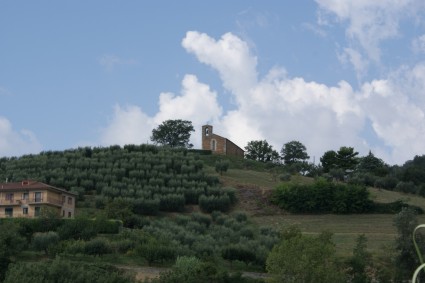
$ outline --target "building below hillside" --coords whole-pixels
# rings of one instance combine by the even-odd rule
[[[5,218],[9,217],[18,218],[16,217],[32,218],[40,216],[41,211],[47,208],[48,209],[57,212],[58,217],[67,218],[73,218],[75,214],[75,203],[77,194],[36,181],[27,180],[20,182],[0,183],[0,218]]]
[[[203,125],[202,128],[202,149],[207,150],[211,150],[215,154],[219,154],[229,156],[235,156],[243,158],[244,156],[244,150],[228,139],[213,133],[213,126],[209,125]]]

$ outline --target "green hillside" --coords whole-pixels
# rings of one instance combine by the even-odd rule
[[[66,266],[73,262],[98,262],[118,268],[116,276],[130,283],[136,278],[145,278],[139,267],[153,266],[157,268],[170,267],[180,258],[182,263],[187,261],[203,270],[211,270],[211,274],[202,276],[223,278],[216,282],[262,282],[268,257],[272,249],[283,238],[281,232],[296,225],[305,237],[321,236],[323,231],[331,231],[338,264],[344,266],[353,255],[359,235],[366,235],[367,249],[382,270],[389,270],[397,233],[394,223],[394,214],[295,214],[281,209],[271,201],[275,188],[282,184],[312,185],[316,179],[298,174],[288,174],[284,166],[275,166],[250,160],[212,155],[207,151],[163,148],[150,145],[129,145],[124,147],[114,146],[103,148],[82,148],[0,159],[0,179],[11,182],[32,179],[79,193],[76,220],[58,220],[47,211],[38,219],[8,219],[1,221],[0,240],[12,238],[20,239],[16,244],[10,246],[10,253],[0,254],[7,264],[0,268],[0,280],[8,266],[17,272],[22,268],[38,270],[44,268],[40,265],[58,256],[62,259],[51,262],[59,266]],[[421,196],[369,187],[369,200],[378,203],[391,203],[399,201],[425,210],[425,199]],[[221,174],[215,171],[215,163],[224,161],[229,164],[229,169]],[[425,223],[425,216],[419,214],[418,221]],[[31,262],[41,256],[45,259],[38,263]],[[236,270],[245,272],[243,277]],[[88,271],[98,267],[87,267]]]

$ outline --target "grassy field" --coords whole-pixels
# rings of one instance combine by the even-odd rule
[[[389,247],[394,244],[394,240],[397,233],[393,225],[394,215],[386,214],[371,214],[349,215],[336,215],[332,214],[316,215],[296,215],[288,214],[286,215],[254,216],[253,219],[258,225],[266,225],[274,227],[278,229],[284,229],[291,225],[295,225],[299,227],[303,233],[310,234],[318,234],[323,231],[329,231],[334,233],[334,241],[336,245],[338,254],[342,256],[349,256],[351,253],[358,235],[364,234],[368,240],[368,248],[373,254],[378,256],[387,253]],[[419,223],[425,223],[425,215],[419,215]]]
[[[350,256],[358,235],[364,234],[368,240],[368,249],[376,256],[387,254],[393,245],[397,232],[393,224],[395,215],[387,214],[369,214],[339,215],[331,214],[297,215],[283,212],[278,208],[270,204],[264,196],[265,192],[271,192],[280,182],[279,178],[274,179],[273,175],[268,172],[262,172],[239,169],[231,169],[219,178],[224,185],[236,187],[238,190],[240,202],[235,209],[246,211],[249,215],[250,214],[254,222],[260,225],[265,225],[274,227],[278,229],[283,229],[291,225],[297,225],[305,234],[318,234],[323,231],[331,231],[334,235],[334,241],[336,245],[338,254],[342,256]],[[419,206],[425,210],[425,198],[419,196],[390,191],[368,188],[372,199],[377,202],[386,203],[401,200],[409,204]],[[313,182],[313,179],[300,176],[293,176],[291,181],[306,183]],[[418,215],[419,223],[425,223],[425,215]],[[250,193],[246,193],[248,189]]]

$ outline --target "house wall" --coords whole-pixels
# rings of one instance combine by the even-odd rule
[[[0,193],[0,218],[6,217],[6,208],[13,208],[13,217],[28,217],[30,218],[35,217],[35,211],[36,207],[40,207],[41,210],[46,209],[57,211],[58,217],[71,218],[75,217],[75,196],[67,193],[54,191],[47,189],[36,190],[23,190],[5,191]],[[35,198],[35,193],[41,192],[41,197],[40,202],[34,202]],[[6,200],[6,195],[12,193],[13,193],[13,202]],[[29,199],[24,201],[23,197],[24,192],[29,194]],[[28,208],[28,214],[23,214],[23,209],[24,207]]]

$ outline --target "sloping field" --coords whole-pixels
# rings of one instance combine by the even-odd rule
[[[334,241],[337,247],[338,254],[342,256],[350,256],[358,235],[365,234],[368,240],[368,249],[376,256],[382,255],[390,252],[390,248],[393,244],[397,233],[393,224],[395,216],[390,214],[360,214],[346,215],[324,214],[308,214],[296,215],[285,212],[270,203],[270,198],[273,188],[280,183],[279,179],[274,179],[273,175],[267,172],[261,172],[245,170],[239,170],[233,169],[226,173],[220,178],[223,184],[237,188],[239,202],[235,209],[247,212],[257,224],[270,226],[280,229],[284,229],[291,225],[297,225],[301,229],[303,233],[313,234],[317,234],[323,231],[329,231],[334,233]],[[372,199],[377,202],[386,203],[401,200],[412,205],[418,206],[425,210],[425,199],[419,196],[390,191],[369,188]],[[300,176],[296,176],[291,179],[297,182],[312,182],[312,178],[307,178]],[[425,223],[425,215],[418,215],[419,223]]]
[[[368,248],[374,255],[381,255],[387,253],[389,248],[394,242],[397,233],[393,225],[394,215],[386,214],[370,214],[348,215],[335,215],[331,214],[317,215],[296,215],[289,214],[285,215],[254,216],[252,220],[261,225],[268,225],[282,230],[291,225],[297,225],[304,233],[313,234],[317,234],[323,231],[329,231],[334,233],[334,239],[339,255],[346,256],[350,255],[355,244],[356,238],[360,235],[364,233],[368,240]],[[419,215],[419,223],[425,223],[425,215]]]

